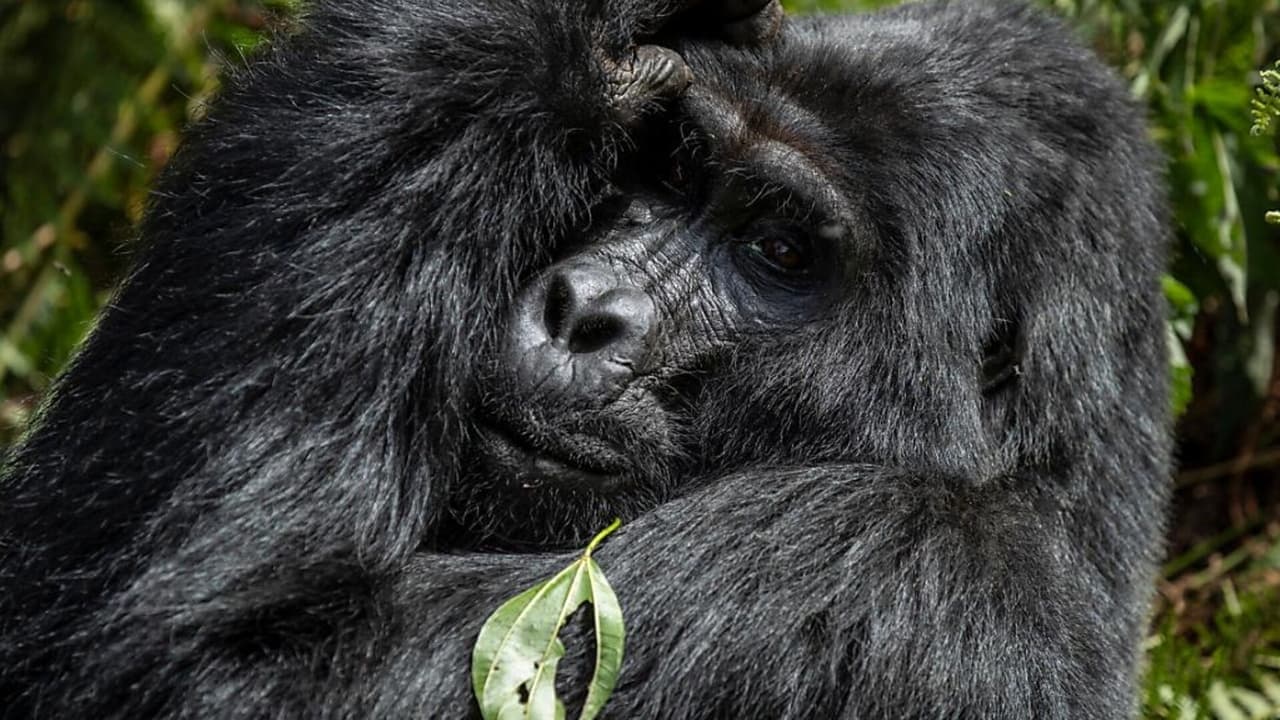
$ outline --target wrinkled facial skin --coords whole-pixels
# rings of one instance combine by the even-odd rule
[[[630,517],[669,498],[694,471],[722,470],[707,459],[690,427],[700,410],[703,390],[725,366],[725,357],[743,347],[820,323],[843,297],[847,270],[869,233],[848,208],[823,202],[830,189],[822,177],[803,178],[803,168],[786,177],[771,177],[772,168],[745,166],[727,174],[707,136],[691,128],[686,115],[682,133],[654,132],[633,158],[617,195],[596,209],[594,226],[566,244],[553,263],[535,274],[516,297],[482,382],[469,476],[455,506],[455,519],[470,535],[483,534],[499,543],[540,545],[577,538],[583,528],[602,526],[615,516]],[[696,128],[725,123],[723,107],[701,107],[705,120]],[[816,186],[828,192],[805,193]],[[683,107],[700,110],[692,100]]]

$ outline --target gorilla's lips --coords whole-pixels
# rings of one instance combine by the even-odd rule
[[[478,447],[482,461],[498,474],[527,489],[549,484],[573,487],[589,486],[595,489],[604,489],[618,481],[625,468],[621,455],[603,439],[582,435],[554,435],[547,431],[535,432],[490,418],[478,427]]]

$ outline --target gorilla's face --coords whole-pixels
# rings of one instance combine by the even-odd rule
[[[1015,247],[979,239],[995,233],[988,205],[1009,197],[1001,170],[956,155],[954,143],[982,130],[937,117],[939,85],[919,82],[903,62],[886,63],[908,77],[888,82],[875,58],[827,73],[813,67],[811,45],[783,43],[769,52],[746,53],[701,44],[679,48],[696,79],[679,99],[646,116],[618,161],[611,191],[593,205],[585,227],[554,242],[545,264],[526,270],[519,292],[492,333],[495,340],[480,362],[464,472],[449,495],[458,538],[513,546],[575,544],[616,517],[633,518],[680,492],[746,468],[811,466],[828,462],[896,462],[950,448],[937,464],[949,468],[967,452],[980,453],[984,423],[1000,424],[1023,350],[1017,315],[988,300],[990,278],[1015,266],[1002,255]]]
[[[673,116],[652,122],[624,163],[617,194],[594,209],[591,229],[566,242],[551,265],[536,272],[519,293],[507,317],[481,386],[471,471],[457,505],[468,527],[512,542],[574,540],[617,515],[627,516],[661,502],[679,484],[731,469],[746,452],[708,446],[707,413],[723,415],[726,408],[715,397],[734,356],[744,353],[789,354],[793,365],[814,361],[785,341],[803,331],[822,332],[874,243],[874,230],[849,192],[840,192],[803,148],[822,146],[815,138],[794,133],[782,140],[766,131],[777,113],[795,109],[781,100],[751,104],[750,120],[711,91],[692,90]],[[807,394],[794,387],[771,400],[779,417]],[[722,425],[741,424],[741,417],[724,417]]]
[[[761,340],[820,319],[839,297],[845,226],[810,212],[801,218],[758,192],[720,192],[714,201],[691,207],[675,198],[651,194],[630,196],[600,238],[552,265],[521,291],[503,334],[493,385],[502,389],[489,407],[481,433],[484,456],[494,474],[522,487],[550,486],[615,491],[670,464],[681,454],[681,427],[700,386],[721,365],[724,354],[755,338]]]

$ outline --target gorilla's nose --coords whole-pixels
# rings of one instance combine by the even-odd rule
[[[656,311],[650,295],[620,279],[617,273],[604,263],[578,259],[556,266],[518,296],[508,347],[516,354],[511,359],[523,391],[538,393],[552,392],[596,405],[612,400],[645,362],[649,352]]]
[[[543,324],[549,340],[575,354],[592,354],[606,351],[615,360],[629,365],[636,359],[630,356],[637,350],[630,341],[645,338],[652,324],[653,307],[648,295],[634,288],[612,286],[610,275],[602,267],[579,267],[561,270],[551,276],[543,303]]]

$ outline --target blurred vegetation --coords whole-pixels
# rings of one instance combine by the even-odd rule
[[[232,0],[42,0],[0,0],[0,179],[0,362],[0,442],[11,439],[29,416],[39,396],[79,342],[125,266],[130,230],[146,208],[148,185],[175,150],[181,129],[216,89],[219,69],[252,50],[268,27],[282,22],[289,3],[243,3]]]
[[[1153,135],[1169,155],[1168,181],[1177,230],[1174,258],[1165,284],[1174,316],[1169,329],[1177,376],[1173,402],[1181,411],[1178,501],[1147,654],[1149,667],[1144,715],[1154,718],[1280,718],[1280,366],[1276,361],[1277,312],[1280,308],[1280,226],[1266,224],[1267,213],[1280,207],[1280,158],[1269,108],[1280,109],[1280,76],[1271,75],[1272,94],[1259,94],[1263,73],[1280,55],[1280,0],[1040,0],[1070,20],[1150,108]],[[145,210],[149,184],[171,156],[183,128],[217,89],[220,70],[240,63],[267,34],[287,27],[293,0],[0,0],[0,354],[0,447],[16,438],[58,369],[66,362],[126,266],[131,229]],[[893,0],[792,0],[789,10],[803,12],[875,7]]]

